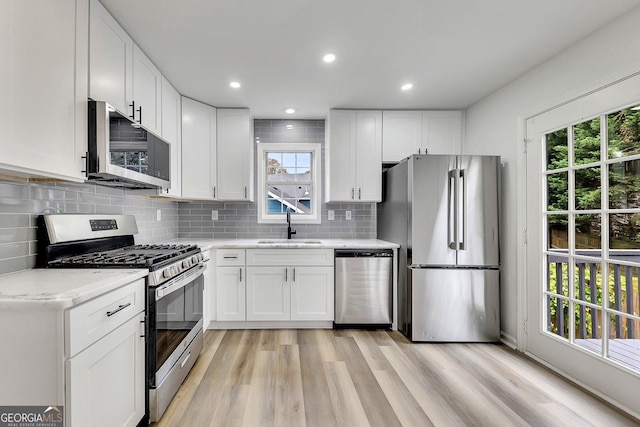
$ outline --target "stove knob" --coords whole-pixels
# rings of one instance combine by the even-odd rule
[[[169,269],[171,269],[172,276],[174,276],[180,273],[180,271],[178,267],[177,266],[173,266]]]
[[[167,279],[171,277],[172,277],[172,271],[171,273],[170,269],[165,269],[162,274],[163,278]]]
[[[184,260],[182,263],[182,267],[186,269],[190,267],[191,265],[191,261],[189,260]]]
[[[200,253],[196,256],[198,256],[198,260],[201,261],[205,260],[204,259],[204,255],[201,253]]]
[[[195,255],[191,257],[191,263],[193,264],[197,264],[200,260],[198,256],[196,255]]]

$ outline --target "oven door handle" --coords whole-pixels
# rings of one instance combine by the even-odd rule
[[[190,269],[174,279],[173,279],[166,284],[161,286],[156,289],[155,294],[155,300],[157,301],[170,294],[182,288],[197,278],[201,276],[206,268],[206,264],[202,263],[197,266],[197,267]]]

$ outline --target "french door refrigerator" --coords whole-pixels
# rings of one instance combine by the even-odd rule
[[[377,222],[378,238],[399,244],[398,301],[398,327],[411,341],[438,342],[494,342],[500,339],[499,274],[499,215],[498,186],[500,161],[498,156],[413,155],[384,172],[383,185],[383,201],[377,205]]]

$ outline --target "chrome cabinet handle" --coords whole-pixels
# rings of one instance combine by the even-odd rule
[[[289,281],[288,280],[288,270],[289,269],[285,268],[285,282]]]
[[[297,281],[296,280],[296,270],[297,269],[293,268],[293,282]]]
[[[216,188],[214,185],[213,190],[213,197],[215,200],[216,196]]]
[[[236,255],[226,255],[222,257],[225,259],[236,259],[239,257]]]
[[[142,124],[142,106],[140,106],[138,110],[139,114],[139,123]]]
[[[356,189],[352,188],[351,197],[352,200],[356,199],[355,198],[355,190]]]
[[[239,271],[239,281],[242,282],[242,268],[240,268]]]
[[[361,188],[359,188],[358,191],[358,199],[361,200]]]
[[[245,186],[244,189],[244,197],[246,200],[247,196],[247,186]]]
[[[132,101],[132,103],[128,105],[132,108],[132,115],[128,116],[135,122],[135,101]]]
[[[118,306],[115,310],[111,311],[109,311],[106,313],[107,317],[110,317],[115,314],[123,310],[131,305],[130,301],[129,303],[123,304]]]

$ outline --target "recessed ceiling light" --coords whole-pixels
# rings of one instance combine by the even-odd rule
[[[323,61],[327,63],[331,63],[335,61],[336,57],[336,55],[332,53],[328,53],[323,56]]]
[[[242,87],[240,83],[236,81],[232,81],[230,84],[230,88],[231,87],[235,89]]]
[[[295,109],[292,108],[288,108],[284,111],[288,114],[292,114],[295,113]]]
[[[409,90],[413,88],[413,84],[411,83],[406,83],[401,86],[401,90],[405,91]]]
[[[286,127],[286,129],[290,130],[294,128],[294,125],[292,124],[287,124]]]

